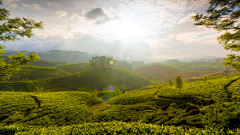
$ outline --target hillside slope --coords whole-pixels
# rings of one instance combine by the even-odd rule
[[[126,90],[131,90],[142,87],[142,85],[146,86],[152,83],[151,82],[151,81],[146,79],[131,72],[119,69],[89,69],[74,74],[60,77],[42,79],[38,80],[26,81],[0,82],[0,89],[4,91],[13,91],[11,90],[20,91],[34,91],[39,89],[53,91],[73,91],[77,90],[82,91],[92,91],[96,89],[102,91],[104,87],[106,90],[109,89],[118,89],[122,90],[124,88],[128,89]]]
[[[90,69],[92,68],[90,63],[77,63],[73,64],[68,64],[60,65],[53,68],[56,68],[61,69],[68,72],[73,73],[75,73],[80,72],[85,70]],[[130,64],[124,61],[117,61],[114,63],[114,67],[113,68],[126,70],[127,71],[131,71],[132,69]]]
[[[206,81],[184,82],[183,87],[180,91],[174,86],[165,85],[144,90],[128,91],[119,95],[114,95],[110,96],[112,93],[103,94],[102,92],[97,93],[87,92],[72,92],[68,91],[64,92],[0,92],[0,121],[0,134],[65,134],[128,134],[132,133],[137,134],[201,134],[219,134],[223,135],[227,134],[231,135],[240,134],[239,126],[240,128],[240,95],[239,91],[240,85],[240,75],[229,75],[227,76],[217,76],[209,77]],[[104,76],[108,75],[109,71],[102,69],[96,70],[89,70],[82,72],[82,76],[90,77],[92,72],[95,77]],[[114,77],[117,73],[122,71],[114,71],[111,76]],[[100,96],[109,96],[106,101]],[[100,75],[95,73],[101,71]]]
[[[16,73],[11,77],[10,78],[8,81],[17,81],[32,80],[48,78],[53,77],[58,77],[63,76],[71,74],[67,72],[59,69],[43,67],[35,66],[19,66],[19,67],[21,70]]]
[[[136,67],[133,68],[136,69],[148,66],[159,65],[163,65],[175,68],[184,70],[197,71],[210,71],[210,70],[214,71],[218,71],[223,70],[227,67],[223,65],[222,66],[220,61],[220,63],[218,62],[183,62],[175,63],[161,62],[163,63],[157,62],[153,62],[155,63],[147,63],[143,65],[140,65]]]
[[[180,75],[184,80],[184,78],[195,77],[208,74],[211,72],[207,71],[191,71],[183,70],[167,66],[161,65],[151,65],[153,66],[148,66],[133,70],[132,72],[145,78],[152,80],[158,80],[167,81],[168,79],[172,79],[172,80],[178,75]]]
[[[74,64],[66,64],[58,66],[55,67],[55,68],[63,70],[71,73],[75,73],[83,71],[89,69],[91,69],[91,67],[90,63],[76,63]]]
[[[98,68],[100,69],[90,69],[77,73],[68,76],[51,79],[51,82],[46,83],[46,89],[59,88],[67,88],[73,90],[88,91],[92,91],[95,89],[99,90],[103,90],[103,88],[108,89],[109,89],[109,87],[116,89],[120,89],[125,88],[129,90],[135,89],[141,87],[143,83],[143,85],[147,85],[151,83],[150,81],[135,74],[128,71],[123,70],[119,69],[102,69]]]

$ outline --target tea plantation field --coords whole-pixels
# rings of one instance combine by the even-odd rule
[[[98,91],[97,93],[91,92],[66,91],[62,92],[0,92],[0,122],[0,134],[70,134],[68,135],[77,134],[197,134],[201,135],[214,134],[240,134],[240,104],[239,99],[240,75],[229,75],[227,76],[217,76],[208,78],[207,81],[184,82],[183,87],[180,91],[173,86],[164,85],[156,86],[148,86],[140,90],[128,91],[124,93],[121,91],[119,95],[114,90]]]

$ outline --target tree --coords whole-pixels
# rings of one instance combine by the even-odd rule
[[[43,29],[42,25],[42,21],[37,23],[33,20],[22,17],[22,20],[18,17],[13,18],[15,19],[9,18],[9,11],[3,8],[0,8],[0,41],[4,42],[8,41],[12,41],[19,40],[16,36],[25,37],[25,36],[29,38],[34,35],[32,31],[33,28],[36,28]],[[18,66],[21,65],[25,64],[29,62],[34,62],[38,59],[40,59],[40,58],[35,52],[31,53],[28,54],[28,57],[22,53],[26,52],[27,51],[22,51],[24,52],[17,52],[20,54],[16,55],[13,55],[9,56],[10,60],[9,61],[13,63],[11,64],[7,64],[2,57],[1,59],[0,57],[0,80],[5,80],[11,76],[19,70]],[[0,55],[5,53],[6,46],[2,45],[0,45]],[[0,1],[0,5],[2,5],[2,1]]]
[[[179,94],[180,92],[181,87],[182,89],[183,83],[181,76],[180,77],[179,75],[175,77],[175,84],[176,88],[180,89],[179,90]]]
[[[110,68],[113,68],[114,67],[115,59],[114,61],[113,57],[109,57],[110,63]]]
[[[226,67],[223,72],[226,76],[228,75],[231,69],[231,67]]]
[[[127,91],[124,87],[122,90],[122,93],[126,93]]]
[[[240,50],[240,24],[236,24],[238,20],[240,17],[240,12],[239,7],[240,1],[238,0],[210,0],[209,5],[210,3],[210,5],[206,11],[206,15],[196,13],[198,14],[192,17],[192,19],[198,23],[193,24],[196,25],[203,25],[207,27],[208,28],[212,28],[220,32],[221,31],[226,31],[226,32],[217,38],[219,42],[224,48],[225,50],[229,50],[237,52]],[[235,54],[230,54],[229,53],[228,58],[224,59],[223,63],[221,63],[225,66],[230,65],[230,66],[238,71],[240,71],[240,57]]]
[[[98,93],[97,89],[95,89],[93,93],[95,94],[93,95],[96,95],[97,97]]]
[[[95,57],[91,57],[93,58],[89,60],[89,62],[92,68],[96,68],[96,64]]]
[[[106,95],[107,91],[104,87],[103,89],[104,95],[105,93]]]
[[[122,93],[121,92],[118,88],[116,91],[115,89],[115,95],[118,96]]]
[[[114,57],[99,56],[99,55],[95,57],[91,57],[93,58],[89,60],[89,62],[92,68],[113,68],[113,63],[114,65],[113,58]]]
[[[168,85],[171,86],[173,85],[173,83],[171,79],[168,80]]]
[[[102,56],[102,68],[106,68],[106,56]]]
[[[203,79],[204,82],[208,81],[207,80],[207,76],[204,76]]]

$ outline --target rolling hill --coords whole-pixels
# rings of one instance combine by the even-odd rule
[[[169,79],[175,80],[173,79],[178,75],[180,75],[184,80],[184,78],[195,77],[203,75],[206,75],[210,73],[209,71],[191,71],[183,70],[167,66],[163,65],[151,65],[153,66],[148,66],[136,69],[132,71],[134,73],[148,79],[153,80],[167,81]]]
[[[223,70],[227,67],[223,65],[221,65],[221,62],[180,62],[176,63],[162,62],[163,63],[157,62],[153,62],[155,63],[148,63],[134,67],[132,68],[135,69],[136,69],[148,66],[158,65],[162,65],[169,66],[175,68],[186,70],[195,71],[208,71],[212,70],[213,71],[218,71]]]
[[[125,88],[128,90],[132,90],[141,87],[143,83],[143,85],[147,85],[151,83],[150,81],[135,74],[131,73],[131,72],[119,69],[111,69],[100,68],[96,69],[90,69],[71,75],[63,77],[55,78],[51,79],[51,82],[46,83],[46,91],[47,89],[58,88],[67,88],[71,90],[89,91],[93,91],[95,89],[99,90],[103,90],[103,88],[107,89],[112,88],[117,89],[121,89]]]
[[[90,64],[91,63],[76,63],[74,64],[68,64],[60,65],[53,68],[56,68],[61,69],[68,72],[73,73],[75,73],[80,72],[85,70],[90,69],[92,68]],[[132,69],[130,64],[125,61],[115,61],[114,66],[113,68],[126,70],[127,71],[131,71]]]
[[[17,81],[32,80],[48,78],[53,77],[58,77],[63,76],[71,74],[67,72],[60,69],[51,68],[35,66],[19,66],[19,67],[21,70],[16,73],[11,77],[10,78],[8,81]]]
[[[121,89],[126,88],[128,90],[132,90],[138,88],[139,88],[143,85],[145,86],[151,84],[151,81],[146,79],[131,72],[119,69],[110,69],[101,68],[97,69],[90,69],[70,75],[59,77],[48,79],[44,79],[29,81],[22,81],[8,82],[0,83],[1,90],[5,91],[9,91],[13,90],[18,91],[35,91],[39,89],[47,90],[52,91],[66,91],[68,90],[73,91],[77,90],[80,91],[92,91],[96,89],[101,91],[104,87],[106,90],[111,89],[118,89],[123,90]]]
[[[66,64],[54,67],[55,68],[63,70],[71,73],[75,73],[83,71],[89,69],[91,69],[90,63],[76,63],[74,64]]]

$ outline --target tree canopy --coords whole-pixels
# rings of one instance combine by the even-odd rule
[[[175,77],[175,84],[176,88],[180,89],[179,90],[179,94],[180,92],[181,87],[182,89],[183,83],[182,79],[180,75],[179,75]]]
[[[113,57],[99,56],[99,55],[95,57],[91,57],[93,58],[89,60],[90,64],[91,64],[92,68],[113,68],[114,62]]]
[[[237,52],[240,50],[240,26],[239,22],[240,12],[239,7],[240,9],[240,0],[210,0],[209,3],[210,5],[206,11],[206,15],[196,13],[198,14],[192,17],[193,20],[196,21],[195,25],[202,25],[207,27],[208,28],[212,28],[218,31],[226,31],[226,32],[217,38],[219,42],[224,48],[225,50],[229,50]],[[227,58],[222,62],[225,66],[229,65],[233,67],[235,70],[240,71],[240,57],[235,54],[229,54]]]
[[[8,41],[12,41],[19,40],[17,37],[26,37],[30,38],[34,35],[32,31],[33,28],[36,28],[43,29],[43,22],[36,22],[33,20],[22,17],[22,20],[18,17],[13,18],[9,18],[9,11],[3,8],[0,8],[0,41],[4,42]],[[11,64],[7,64],[2,57],[1,59],[0,57],[0,80],[5,80],[11,76],[17,71],[20,70],[16,67],[18,66],[30,62],[34,62],[38,59],[40,59],[40,58],[35,52],[27,54],[29,55],[27,56],[23,54],[25,51],[22,52],[17,52],[20,54],[16,55],[13,55],[9,56],[10,60],[9,61],[13,63]],[[0,55],[5,53],[6,46],[2,45],[0,45]],[[0,1],[0,5],[2,5],[2,1]]]
[[[168,85],[171,86],[173,85],[173,83],[171,79],[168,79]]]

